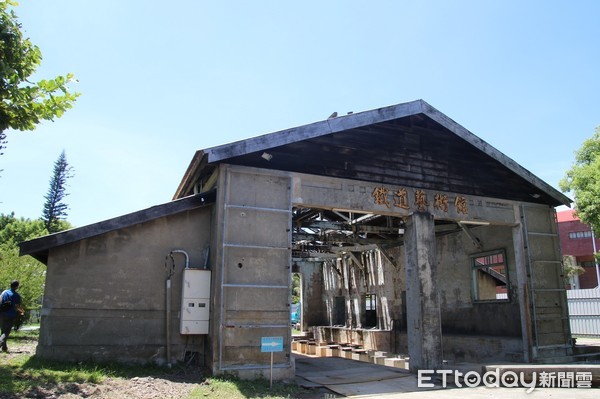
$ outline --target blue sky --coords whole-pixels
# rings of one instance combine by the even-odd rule
[[[58,120],[42,123],[34,132],[8,132],[8,145],[0,159],[0,213],[14,212],[18,217],[39,218],[54,164],[63,148],[75,173],[68,186],[69,221],[79,227],[169,201],[196,150],[325,119],[332,113],[358,112],[417,99],[427,102],[555,187],[573,161],[573,153],[600,123],[599,103],[600,83],[600,2],[594,1],[351,1],[138,1],[22,0],[16,10],[26,35],[41,48],[44,60],[35,77],[39,79],[72,72],[80,81],[72,88],[83,93],[73,108]]]

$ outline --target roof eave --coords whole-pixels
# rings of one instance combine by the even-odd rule
[[[414,101],[332,118],[325,120],[251,138],[198,151],[187,170],[178,188],[174,198],[189,193],[190,185],[194,183],[207,164],[218,163],[239,156],[255,152],[266,151],[272,148],[325,135],[419,114],[427,116],[487,155],[495,159],[511,171],[527,181],[540,191],[547,195],[555,201],[549,205],[555,206],[562,205],[571,206],[572,200],[539,178],[485,141],[469,131],[439,111],[423,100]]]
[[[26,241],[19,243],[20,256],[26,255],[30,255],[43,263],[47,263],[49,249],[68,244],[88,238],[131,226],[137,224],[147,222],[158,218],[168,216],[185,211],[201,207],[215,202],[216,198],[216,189],[205,193],[189,196],[178,200],[155,206],[128,214],[89,225],[60,232]]]
[[[280,146],[329,134],[396,119],[421,113],[427,104],[422,100],[414,101],[333,118],[276,132],[206,149],[204,151],[208,156],[208,163],[219,162],[234,157],[250,153],[261,151]]]
[[[199,150],[195,152],[195,153],[190,163],[187,168],[185,173],[172,199],[175,200],[184,197],[186,193],[193,192],[192,187],[196,182],[203,169],[207,163],[207,155],[204,150]]]
[[[556,203],[548,205],[558,206],[561,205],[571,206],[572,200],[551,186],[509,157],[453,120],[427,103],[423,102],[424,109],[423,113],[478,149],[499,162],[504,166],[524,179],[540,190],[556,200]],[[537,193],[530,193],[534,195]]]

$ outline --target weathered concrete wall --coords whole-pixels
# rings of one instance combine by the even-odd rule
[[[527,276],[529,280],[529,298],[532,309],[531,315],[533,320],[531,328],[534,347],[533,358],[538,360],[563,356],[570,356],[572,352],[572,345],[567,303],[565,289],[565,281],[560,250],[558,231],[555,212],[552,208],[527,204],[522,204],[520,210],[522,220],[524,241],[527,248],[528,263]]]
[[[431,214],[424,212],[416,212],[406,221],[405,238],[405,266],[407,286],[407,327],[408,351],[410,358],[410,370],[414,372],[420,369],[439,369],[443,364],[439,291],[438,285],[443,283],[438,277],[438,264],[436,250],[436,245],[434,218]]]
[[[48,259],[46,290],[44,296],[39,344],[36,352],[40,357],[72,361],[116,361],[142,363],[153,362],[162,363],[166,361],[166,280],[165,258],[172,249],[183,249],[190,255],[190,267],[202,267],[204,260],[203,252],[210,240],[211,208],[206,207],[154,220],[52,249]],[[174,254],[176,267],[172,277],[171,324],[171,350],[173,362],[183,360],[187,352],[204,361],[206,336],[195,335],[185,336],[179,334],[182,274],[185,263],[183,255]]]
[[[471,239],[463,232],[444,236],[437,238],[438,258],[440,265],[439,285],[442,315],[442,323],[443,333],[506,336],[520,337],[521,332],[518,303],[518,298],[515,291],[517,280],[511,227],[499,226],[483,226],[470,229],[472,235],[479,240],[482,248],[477,248]],[[473,302],[472,269],[470,255],[500,249],[504,250],[506,254],[508,270],[509,285],[512,289],[510,302]]]
[[[455,362],[493,362],[500,361],[519,362],[523,361],[523,357],[521,349],[521,339],[516,337],[477,335],[442,334],[443,359],[451,364]],[[396,336],[398,353],[408,353],[408,341],[406,333],[401,333]]]
[[[311,262],[299,261],[294,263],[293,267],[293,271],[301,274],[302,294],[302,329],[307,330],[308,326],[325,325],[328,323],[327,313],[326,309],[323,305],[323,285],[322,262]]]
[[[216,265],[213,279],[215,296],[212,334],[212,371],[216,374],[229,373],[244,378],[269,377],[271,353],[261,352],[261,337],[283,337],[283,351],[274,353],[273,379],[289,378],[294,376],[294,365],[291,359],[291,329],[290,316],[291,294],[291,216],[290,178],[275,171],[261,171],[221,164],[218,185],[217,205],[217,224],[215,237]]]

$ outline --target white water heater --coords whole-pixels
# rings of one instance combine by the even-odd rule
[[[183,273],[182,300],[182,305],[180,321],[180,334],[209,334],[210,298],[210,293],[211,271],[203,269],[184,268]]]

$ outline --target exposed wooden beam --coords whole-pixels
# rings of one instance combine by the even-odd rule
[[[332,252],[338,253],[349,252],[360,252],[378,249],[378,245],[374,244],[368,244],[366,245],[359,245],[349,246],[337,247],[333,247],[329,250]]]
[[[301,222],[300,225],[302,227],[314,229],[327,230],[340,230],[351,231],[351,227],[347,223],[343,222],[338,222],[318,220],[312,220],[310,221]]]
[[[477,249],[481,251],[483,249],[483,245],[481,241],[471,232],[469,228],[462,223],[458,223],[458,224],[463,231],[471,240],[476,247]]]
[[[398,264],[397,263],[388,253],[385,249],[380,246],[378,246],[378,248],[383,257],[391,264],[397,269],[398,268]]]

